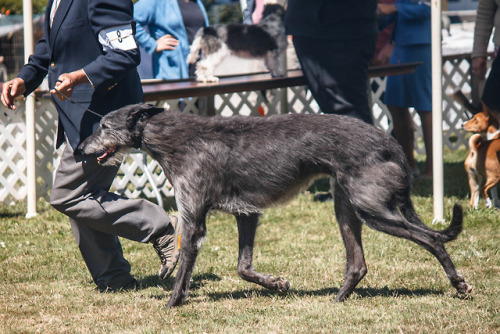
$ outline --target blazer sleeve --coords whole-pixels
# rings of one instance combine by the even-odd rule
[[[35,47],[34,52],[29,58],[28,62],[21,70],[18,77],[24,80],[26,87],[26,91],[24,95],[25,96],[29,95],[32,92],[40,85],[47,74],[50,61],[50,55],[46,38],[44,37],[39,40]]]
[[[115,48],[109,48],[105,51],[92,62],[87,65],[83,68],[87,76],[98,92],[104,94],[131,70],[135,69],[140,62],[140,52],[137,46],[134,48],[126,50]],[[132,15],[133,9],[132,1],[100,0],[89,0],[88,16],[97,41],[100,32],[108,28],[127,26],[132,26],[135,32],[133,19]]]

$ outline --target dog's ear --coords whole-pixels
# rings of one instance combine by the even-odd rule
[[[128,129],[130,130],[134,129],[139,121],[144,121],[157,114],[164,111],[164,108],[159,108],[155,106],[148,104],[137,104],[132,107],[127,116],[126,123]]]

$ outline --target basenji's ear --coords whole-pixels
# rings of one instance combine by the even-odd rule
[[[491,118],[495,119],[500,122],[500,112],[498,111],[494,111],[487,106],[484,102],[480,102],[482,103],[482,108],[483,112],[489,116]]]
[[[148,104],[139,104],[134,106],[129,112],[127,116],[126,124],[128,129],[131,130],[136,127],[138,122],[143,122],[155,115],[166,110],[163,108],[159,108],[155,106]]]

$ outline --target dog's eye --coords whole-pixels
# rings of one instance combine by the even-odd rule
[[[102,125],[101,123],[101,128],[104,129],[108,129],[108,127],[104,122]]]

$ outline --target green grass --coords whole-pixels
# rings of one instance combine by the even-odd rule
[[[96,291],[73,238],[67,218],[53,210],[46,202],[38,202],[39,216],[28,220],[24,218],[25,204],[0,207],[0,333],[231,333],[333,333],[496,333],[500,331],[499,250],[500,211],[485,208],[483,202],[478,212],[468,209],[468,187],[463,165],[466,151],[446,153],[445,176],[445,218],[449,221],[453,204],[458,201],[465,209],[464,231],[457,239],[446,246],[458,270],[475,288],[473,295],[466,299],[459,298],[436,259],[417,245],[365,228],[363,237],[368,273],[348,300],[340,305],[331,302],[343,282],[345,254],[331,204],[314,202],[310,193],[304,193],[286,206],[265,210],[257,235],[254,264],[260,271],[286,277],[292,285],[291,292],[283,296],[242,280],[237,275],[237,230],[234,218],[217,212],[207,220],[208,232],[195,268],[188,303],[176,309],[165,309],[173,284],[173,278],[161,282],[156,276],[159,262],[151,246],[123,240],[124,252],[140,285],[138,292],[103,294]],[[426,224],[430,226],[433,218],[432,181],[415,181],[414,201],[417,210]],[[448,224],[435,224],[432,228],[443,229]]]

